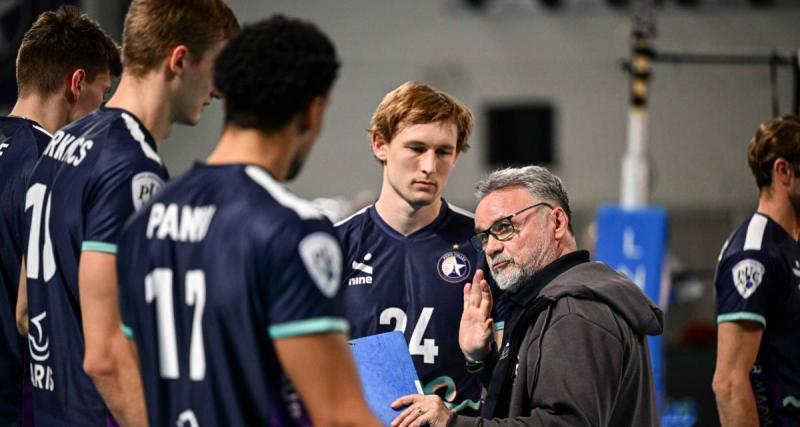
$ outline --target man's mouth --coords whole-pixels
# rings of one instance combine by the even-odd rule
[[[500,261],[493,263],[491,267],[493,271],[495,270],[499,270],[506,267],[507,265],[511,263],[511,260],[500,260]]]
[[[421,187],[424,189],[429,189],[431,190],[436,188],[436,184],[435,183],[431,181],[420,180],[416,180],[411,183],[416,186]]]

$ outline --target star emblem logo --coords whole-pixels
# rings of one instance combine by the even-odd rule
[[[470,262],[466,256],[460,252],[456,251],[451,251],[442,255],[437,262],[437,269],[441,278],[450,283],[460,283],[467,279],[471,271],[471,266]]]

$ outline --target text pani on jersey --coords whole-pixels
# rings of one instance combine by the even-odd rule
[[[185,242],[199,242],[205,238],[211,221],[216,211],[216,205],[200,206],[190,206],[186,205],[180,206],[174,203],[166,205],[162,203],[154,203],[151,208],[147,227],[146,236],[149,240],[154,237],[161,239],[169,238],[174,241]]]

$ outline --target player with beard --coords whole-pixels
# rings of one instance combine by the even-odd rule
[[[493,348],[489,326],[493,296],[480,273],[465,287],[464,306],[459,333],[460,348],[477,366],[489,387],[481,418],[456,414],[447,408],[438,396],[409,395],[397,399],[392,406],[406,408],[393,422],[393,426],[426,425],[436,426],[658,426],[652,375],[645,335],[659,334],[662,329],[662,313],[631,280],[602,263],[589,261],[589,252],[577,250],[571,227],[571,212],[566,191],[560,179],[541,166],[497,170],[478,184],[474,244],[484,252],[498,285],[506,291],[509,307],[503,346],[499,352]]]
[[[474,226],[472,214],[446,202],[441,196],[458,158],[469,148],[468,140],[473,124],[472,114],[465,106],[449,95],[421,83],[407,82],[387,94],[377,108],[372,118],[370,133],[373,155],[383,165],[383,182],[379,198],[375,203],[335,226],[345,249],[345,271],[342,279],[345,290],[345,307],[354,338],[395,330],[403,332],[425,393],[439,393],[453,410],[476,413],[480,405],[482,389],[477,375],[470,373],[458,344],[457,333],[463,297],[462,288],[482,261],[480,254],[469,242]],[[502,311],[499,303],[492,323],[499,332],[503,327]]]
[[[118,236],[126,219],[158,190],[169,175],[157,153],[157,147],[168,135],[173,123],[197,124],[202,110],[213,96],[212,64],[225,41],[239,29],[232,11],[220,0],[132,0],[126,17],[123,35],[123,72],[118,88],[107,104],[55,133],[31,175],[26,196],[28,243],[26,265],[30,339],[34,380],[42,386],[34,388],[34,412],[37,423],[45,425],[106,425],[109,412],[123,425],[141,425],[147,422],[138,368],[129,351],[130,344],[120,332],[115,262]]]
[[[762,425],[800,425],[800,348],[797,344],[800,325],[800,248],[797,243],[800,226],[800,116],[782,116],[762,124],[747,148],[748,161],[760,192],[757,212],[739,227],[725,243],[720,254],[715,278],[718,331],[718,351],[713,386],[722,425],[726,427]]]
[[[162,426],[191,424],[248,426],[265,425],[379,425],[363,400],[358,374],[346,341],[348,325],[338,310],[342,264],[341,249],[329,222],[309,203],[290,193],[282,184],[299,172],[322,128],[323,118],[340,65],[332,42],[312,24],[277,16],[244,29],[221,53],[215,66],[215,82],[224,99],[225,127],[219,143],[205,163],[199,163],[168,186],[132,219],[122,236],[119,250],[120,298],[125,331],[138,347],[150,424]]]
[[[23,369],[23,359],[28,349],[15,328],[15,310],[21,273],[21,262],[26,246],[23,240],[26,183],[36,162],[57,129],[97,108],[110,88],[112,78],[119,75],[122,67],[117,47],[108,34],[93,20],[73,6],[63,6],[57,10],[41,14],[24,36],[17,57],[16,72],[19,97],[9,116],[0,118],[0,222],[0,297],[0,426],[15,425],[20,416]],[[26,313],[20,313],[19,330],[26,334],[28,324]],[[26,405],[30,405],[30,389],[26,393]]]

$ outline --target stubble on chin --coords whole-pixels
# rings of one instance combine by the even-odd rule
[[[512,258],[503,258],[510,261],[499,273],[490,267],[495,282],[502,291],[514,292],[520,288],[523,284],[531,280],[536,273],[545,265],[545,260],[547,259],[550,248],[539,248],[537,251],[539,256],[535,256],[534,260],[526,265],[517,264]],[[499,259],[492,261],[496,263]]]
[[[504,291],[512,292],[516,291],[527,278],[525,270],[516,264],[509,264],[504,269],[504,271],[498,272],[491,268],[492,274],[495,282],[500,289]]]

